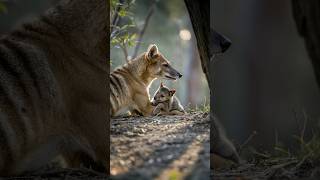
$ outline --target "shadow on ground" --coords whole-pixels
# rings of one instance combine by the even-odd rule
[[[111,175],[111,179],[199,179],[204,180],[209,179],[210,171],[209,137],[210,127],[209,117],[207,113],[192,113],[182,116],[168,116],[146,117],[136,117],[111,119],[111,152],[110,157]]]
[[[312,150],[313,149],[309,148],[311,153],[299,154],[299,156],[292,154],[281,155],[277,155],[269,153],[264,153],[258,152],[253,149],[248,149],[247,155],[249,153],[251,157],[247,161],[240,164],[223,164],[226,166],[216,168],[210,172],[211,178],[217,180],[224,180],[237,179],[241,180],[252,179],[320,179],[320,161],[318,156],[313,156],[320,150],[318,145],[317,148]]]

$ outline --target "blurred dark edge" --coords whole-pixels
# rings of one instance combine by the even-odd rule
[[[106,0],[106,6],[107,20],[106,18],[107,24],[107,42],[106,46],[107,46],[106,60],[107,66],[106,85],[107,89],[106,96],[106,110],[107,110],[109,114],[107,118],[106,117],[107,123],[107,128],[106,126],[107,132],[107,147],[109,147],[107,151],[108,151],[107,163],[108,161],[107,168],[108,176],[110,176],[110,121],[111,117],[110,112],[110,103],[109,99],[110,93],[110,81],[109,77],[110,71],[110,0]]]

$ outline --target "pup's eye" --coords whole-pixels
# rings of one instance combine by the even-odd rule
[[[161,97],[166,97],[163,95],[161,95]]]
[[[166,64],[163,64],[164,67],[168,67],[170,65]]]

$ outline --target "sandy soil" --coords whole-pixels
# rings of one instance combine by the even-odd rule
[[[111,147],[110,162],[112,179],[170,179],[174,180],[183,179],[199,179],[204,180],[209,179],[210,171],[209,137],[210,125],[207,113],[192,113],[182,116],[168,116],[146,117],[133,117],[112,119],[111,126]]]

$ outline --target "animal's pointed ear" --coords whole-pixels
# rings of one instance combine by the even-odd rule
[[[161,89],[163,86],[164,88],[164,85],[162,81],[160,84]]]
[[[151,44],[150,46],[149,44],[149,47],[147,51],[147,55],[148,59],[153,59],[157,57],[158,55],[158,49],[156,45],[155,44]]]
[[[173,96],[175,94],[176,90],[175,89],[171,89],[173,90],[170,90],[170,96]]]

